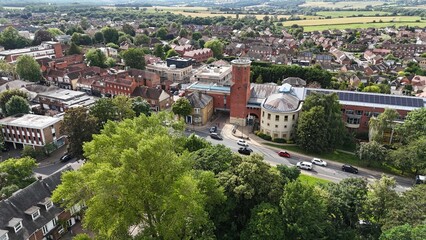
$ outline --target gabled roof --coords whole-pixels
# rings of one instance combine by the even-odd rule
[[[188,99],[191,104],[192,107],[195,108],[205,108],[212,100],[213,102],[213,97],[210,96],[206,94],[204,94],[198,91],[197,91],[190,93],[186,98]]]
[[[63,209],[54,205],[47,212],[45,207],[39,204],[41,202],[45,202],[46,198],[50,198],[54,189],[60,184],[62,172],[57,172],[42,180],[38,180],[25,188],[17,191],[10,197],[4,200],[0,201],[0,231],[8,231],[9,240],[19,240],[26,239],[37,230],[41,228],[63,211]],[[40,215],[37,219],[33,220],[29,213],[29,209],[36,209],[40,206]],[[15,233],[11,224],[15,225],[19,223],[22,218],[22,229]],[[70,168],[66,168],[65,170],[70,170]]]

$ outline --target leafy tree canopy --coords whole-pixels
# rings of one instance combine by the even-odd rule
[[[21,79],[33,82],[37,82],[42,80],[41,70],[39,65],[34,58],[28,55],[23,55],[18,58],[18,59],[16,63],[16,70]]]

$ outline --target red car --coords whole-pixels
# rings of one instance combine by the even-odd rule
[[[285,151],[279,151],[278,154],[279,156],[289,158],[291,157],[289,153]]]

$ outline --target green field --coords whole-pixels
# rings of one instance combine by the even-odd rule
[[[357,1],[337,2],[333,2],[313,1],[306,1],[306,3],[298,6],[303,7],[315,7],[336,8],[344,9],[353,8],[364,8],[369,5],[372,6],[377,6],[382,5],[385,3],[382,1]]]
[[[400,26],[421,27],[426,27],[426,21],[423,21],[419,22],[396,22],[392,23],[388,22],[381,23],[375,22],[377,23],[365,23],[343,24],[334,24],[328,25],[308,26],[304,27],[304,32],[319,31],[336,29],[341,30],[346,29],[367,28],[371,27],[378,28],[382,28],[392,26],[398,27]]]
[[[367,16],[375,16],[376,14],[383,15],[388,14],[388,12],[376,11],[320,11],[316,13],[318,14],[316,15],[325,16],[323,17],[329,16],[333,18],[344,17],[356,16],[360,15]]]
[[[329,183],[331,182],[325,179],[319,178],[312,176],[304,174],[300,174],[298,178],[302,183],[305,183],[309,185],[325,185]]]

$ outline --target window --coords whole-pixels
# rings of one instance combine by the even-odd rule
[[[345,113],[348,114],[354,114],[354,111],[352,110],[346,110]]]
[[[271,114],[268,113],[268,115],[267,119],[270,120],[271,118]]]
[[[265,112],[262,112],[262,117],[266,116],[265,115]]]
[[[278,125],[275,125],[275,128],[278,128]]]
[[[292,120],[295,120],[295,116],[297,115],[293,114],[292,116]]]
[[[360,123],[360,119],[358,118],[348,118],[347,121],[348,124],[359,124]]]
[[[37,210],[37,211],[31,214],[33,220],[36,220],[39,216],[40,218],[40,210]]]
[[[363,111],[361,110],[355,110],[355,115],[357,115],[361,116],[363,113]]]
[[[287,128],[287,125],[285,125],[284,128]]]
[[[267,122],[267,126],[270,126],[269,122],[268,124]]]
[[[52,201],[49,200],[46,204],[45,206],[47,211],[48,210],[53,207],[53,205]]]
[[[199,114],[200,112],[200,108],[194,108],[194,112],[195,114]]]
[[[19,223],[14,226],[14,230],[16,234],[19,230],[23,229],[22,228],[22,221],[19,222]]]
[[[275,121],[279,121],[279,115],[275,115]]]
[[[288,115],[284,116],[284,121],[288,121],[288,116],[286,116]]]
[[[47,227],[47,225],[44,225],[42,228],[43,235],[46,235],[49,231]]]
[[[0,240],[9,240],[8,233],[7,232],[5,233],[4,234],[0,236]]]

